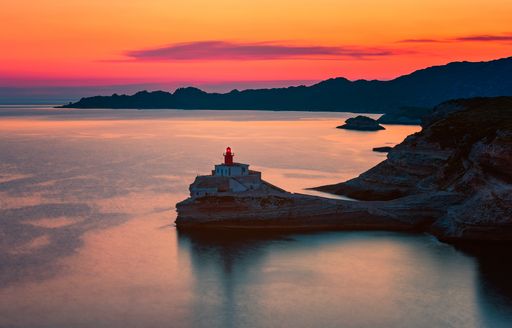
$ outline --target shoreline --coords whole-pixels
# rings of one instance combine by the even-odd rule
[[[209,227],[213,225],[229,227],[258,226],[267,228],[332,229],[355,230],[359,229],[374,230],[416,229],[431,233],[439,239],[451,242],[460,240],[473,241],[512,241],[512,175],[510,171],[512,142],[512,97],[480,98],[447,101],[435,107],[430,117],[426,118],[421,131],[408,136],[388,153],[386,159],[369,170],[350,180],[341,183],[311,188],[315,190],[349,197],[362,201],[346,201],[291,193],[276,189],[240,192],[207,193],[207,196],[196,198],[191,193],[191,197],[177,204],[177,225]]]

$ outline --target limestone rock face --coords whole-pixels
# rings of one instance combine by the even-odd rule
[[[455,206],[450,207],[445,215],[435,222],[434,226],[442,231],[444,237],[450,239],[478,239],[485,234],[486,238],[493,240],[512,240],[512,131],[503,131],[497,130],[495,138],[487,142],[481,141],[473,146],[467,159],[464,164],[465,170],[463,174],[449,189],[462,193],[467,196],[463,202]]]
[[[339,184],[319,187],[315,189],[363,200],[397,200],[406,196],[418,196],[426,193],[447,192],[459,194],[462,201],[447,206],[445,214],[436,220],[432,227],[438,235],[446,239],[467,239],[512,240],[512,97],[498,97],[496,98],[477,98],[451,101],[437,106],[430,117],[425,119],[422,131],[408,137],[388,153],[387,159],[358,177]]]
[[[178,214],[176,222],[178,227],[269,228],[406,230],[429,231],[445,241],[512,241],[512,97],[497,97],[456,100],[441,104],[432,111],[432,117],[425,120],[421,131],[408,137],[388,153],[387,159],[358,177],[343,183],[315,188],[319,190],[345,195],[362,201],[337,200],[290,193],[264,182],[269,188],[211,196],[189,198],[176,205]]]
[[[416,197],[406,197],[400,200],[384,202],[358,202],[342,200],[338,200],[281,191],[266,193],[252,191],[186,199],[176,205],[178,216],[176,222],[177,228],[227,228],[260,229],[299,229],[388,230],[408,230],[420,231],[444,214],[447,204],[453,204],[460,200],[458,195],[450,192],[445,193],[427,194]]]
[[[428,142],[417,134],[415,134],[406,138],[404,142],[396,146],[388,153],[387,160],[383,161],[373,168],[365,172],[358,177],[343,183],[315,188],[322,191],[348,196],[352,198],[364,200],[389,200],[416,193],[430,191],[435,189],[434,182],[436,173],[440,165],[445,162],[453,154],[453,150],[442,149],[439,145]]]

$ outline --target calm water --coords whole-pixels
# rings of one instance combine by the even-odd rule
[[[197,174],[206,174],[222,157],[222,152],[229,144],[234,150],[238,161],[249,163],[269,181],[292,191],[305,192],[303,188],[342,181],[358,174],[384,159],[385,155],[372,152],[371,147],[396,144],[419,127],[388,126],[387,130],[367,133],[334,129],[351,114],[241,111],[221,112],[217,111],[55,110],[46,108],[0,107],[0,327],[510,327],[512,322],[512,270],[509,266],[510,255],[499,252],[461,250],[439,242],[430,236],[379,232],[332,232],[308,234],[273,234],[179,233],[172,224],[175,218],[174,203],[187,197],[187,188]]]

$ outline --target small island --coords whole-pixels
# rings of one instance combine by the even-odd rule
[[[363,131],[375,131],[382,130],[386,129],[382,126],[375,120],[369,117],[361,115],[355,116],[357,117],[347,119],[343,125],[336,127],[342,129],[354,130]]]

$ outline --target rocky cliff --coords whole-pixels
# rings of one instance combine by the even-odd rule
[[[307,230],[316,229],[371,230],[399,230],[422,231],[435,219],[444,214],[447,204],[452,204],[459,201],[457,193],[443,193],[427,194],[416,197],[407,197],[394,201],[384,201],[364,202],[337,200],[307,195],[290,193],[285,191],[263,192],[251,191],[245,192],[208,196],[196,198],[189,198],[175,205],[178,213],[176,224],[178,228],[226,228],[249,229],[292,229]]]
[[[495,98],[478,98],[448,101],[435,107],[431,115],[424,120],[422,131],[408,137],[389,152],[386,160],[356,178],[343,183],[319,187],[318,190],[339,194],[362,200],[388,200],[399,201],[404,198],[418,197],[425,194],[448,193],[460,195],[460,201],[447,205],[445,213],[433,221],[429,229],[444,239],[512,240],[512,97],[497,97]]]
[[[290,193],[275,187],[264,191],[250,191],[186,199],[176,205],[178,214],[176,223],[179,228],[216,227],[226,228],[349,229],[399,230],[428,231],[447,241],[512,241],[512,97],[480,98],[448,101],[434,108],[431,115],[424,120],[423,130],[408,137],[389,152],[386,160],[358,177],[343,183],[315,188],[322,191],[345,195],[362,201],[336,200]]]

